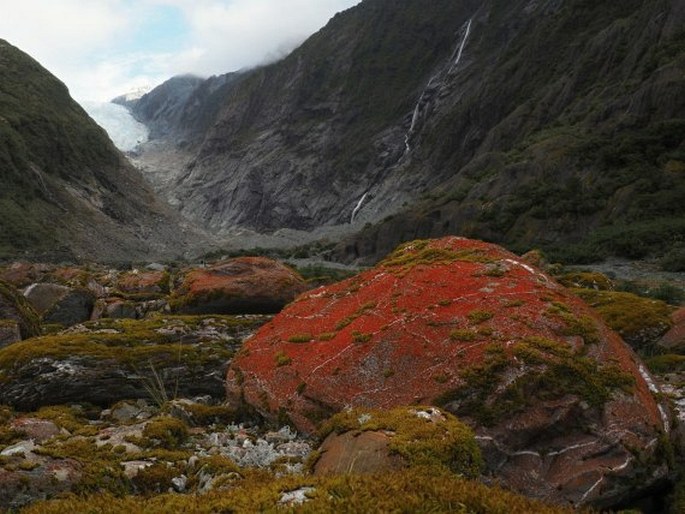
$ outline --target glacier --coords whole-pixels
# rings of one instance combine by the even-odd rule
[[[129,152],[135,150],[138,145],[147,141],[149,137],[149,130],[145,125],[137,121],[126,107],[109,102],[81,102],[81,105],[92,119],[105,130],[116,147],[123,152]]]

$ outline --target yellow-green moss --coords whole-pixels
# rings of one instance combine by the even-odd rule
[[[629,343],[638,347],[648,344],[666,331],[672,324],[671,317],[671,308],[663,301],[644,298],[631,293],[611,291],[599,291],[587,289],[574,289],[573,292],[594,308],[609,326],[623,337]]]
[[[312,334],[308,333],[306,334],[296,334],[289,337],[288,338],[288,342],[295,343],[307,343],[313,340],[313,338]]]
[[[143,437],[150,441],[150,446],[159,446],[171,450],[175,449],[182,445],[188,438],[188,427],[184,422],[176,418],[166,416],[162,416],[154,419],[147,423],[143,431]]]
[[[274,360],[277,367],[287,366],[288,365],[292,363],[292,358],[290,357],[282,351],[278,351],[274,356]]]
[[[392,433],[388,447],[391,452],[401,456],[411,466],[420,465],[445,466],[455,473],[468,477],[479,476],[482,464],[480,453],[472,431],[450,414],[442,412],[433,407],[416,407],[400,407],[388,411],[357,409],[336,414],[322,425],[320,435],[322,439],[332,432],[363,431],[388,431]],[[436,419],[431,421],[423,418],[418,413],[423,412],[437,411]]]
[[[458,329],[450,332],[450,339],[454,341],[460,341],[464,342],[473,341],[478,338],[478,334],[476,331],[469,329]]]
[[[64,405],[65,406],[48,406],[40,408],[37,412],[33,414],[34,417],[51,421],[60,428],[64,428],[72,434],[85,435],[93,435],[97,432],[96,428],[90,425],[80,409]]]
[[[477,481],[466,480],[438,468],[415,467],[405,470],[371,476],[347,475],[317,478],[304,476],[292,476],[275,479],[268,474],[252,475],[229,490],[211,492],[203,496],[191,495],[165,494],[144,498],[130,496],[118,498],[110,494],[99,494],[86,497],[70,496],[62,499],[39,502],[25,509],[25,514],[72,514],[76,512],[95,512],[106,514],[138,512],[206,514],[220,512],[230,512],[238,514],[251,514],[256,512],[340,513],[393,512],[431,513],[435,512],[505,514],[571,514],[579,512],[569,508],[548,505],[495,487],[489,487]],[[283,494],[303,487],[314,488],[303,505],[293,507],[278,505]]]
[[[485,310],[475,310],[471,312],[467,315],[467,317],[471,323],[477,324],[482,323],[492,318],[494,315],[493,313]]]
[[[486,263],[494,261],[482,251],[477,249],[473,249],[458,251],[442,248],[430,248],[431,240],[416,240],[399,246],[398,248],[381,262],[380,266],[393,270],[393,272],[402,274],[419,265],[449,264],[458,261],[477,262]]]
[[[563,285],[570,288],[581,288],[595,290],[609,291],[614,289],[614,286],[612,282],[606,275],[597,272],[581,271],[577,271],[564,274],[555,278]]]

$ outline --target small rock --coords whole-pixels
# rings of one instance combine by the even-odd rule
[[[25,440],[17,443],[6,448],[0,452],[0,456],[7,457],[11,456],[24,455],[30,454],[36,447],[36,446],[33,440]]]
[[[185,491],[187,485],[188,479],[185,475],[182,475],[178,477],[174,477],[171,481],[173,488],[176,492],[181,493]]]
[[[296,490],[282,493],[279,503],[286,506],[293,506],[300,505],[308,501],[307,495],[313,493],[316,489],[312,487],[303,487]]]

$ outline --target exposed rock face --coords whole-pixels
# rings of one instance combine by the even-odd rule
[[[685,348],[685,308],[680,308],[671,315],[672,327],[663,336],[659,341],[658,345],[670,351],[680,352],[682,353]]]
[[[74,327],[68,331],[19,342],[0,349],[0,402],[27,411],[45,405],[56,405],[87,400],[96,405],[109,405],[121,399],[151,398],[159,402],[179,394],[190,396],[200,395],[223,396],[227,364],[243,339],[267,319],[258,316],[231,318],[216,316],[192,320],[170,317],[139,321],[133,324],[124,320],[102,320]]]
[[[35,336],[40,333],[38,316],[27,300],[12,286],[4,281],[0,280],[0,320],[13,320],[17,322],[19,327],[20,333],[22,338],[27,338]]]
[[[17,321],[13,320],[0,319],[0,348],[7,345],[22,340],[21,333],[19,324]]]
[[[192,269],[186,273],[179,288],[175,291],[171,306],[176,312],[197,314],[206,313],[232,314],[237,313],[260,313],[265,314],[276,313],[307,288],[301,276],[285,265],[271,259],[260,257],[241,257],[213,265],[207,268]]]
[[[421,403],[442,405],[475,428],[490,475],[516,490],[559,503],[606,505],[636,493],[634,480],[646,487],[669,472],[657,456],[660,434],[669,430],[667,417],[650,392],[651,379],[634,353],[580,300],[537,269],[495,245],[458,238],[447,238],[435,241],[419,241],[403,246],[378,266],[344,282],[303,294],[248,341],[230,365],[227,386],[228,398],[237,405],[244,400],[267,417],[276,418],[283,409],[299,429],[312,432],[317,422],[346,407],[389,407]]]
[[[175,153],[176,187],[164,186],[167,198],[189,216],[217,232],[244,226],[258,231],[351,224],[356,232],[367,222],[383,222],[340,246],[340,257],[378,259],[404,240],[458,233],[528,246],[581,241],[601,226],[616,224],[615,230],[660,227],[664,234],[629,250],[642,253],[676,240],[684,225],[677,215],[685,184],[681,146],[685,129],[685,92],[682,35],[685,11],[677,0],[611,2],[503,0],[404,0],[367,0],[333,18],[328,25],[282,61],[247,72],[240,80],[224,85],[216,95],[189,97],[184,108],[190,112],[202,112],[207,125],[176,145],[170,139],[164,153]],[[146,166],[145,150],[140,160],[154,180],[166,180],[169,161],[158,157],[152,143],[153,162]],[[173,80],[154,94],[171,89],[171,103],[179,97]]]
[[[60,324],[66,327],[87,321],[91,318],[96,298],[94,294],[89,290],[81,288],[71,288],[55,284],[40,283],[31,285],[23,294],[41,316],[44,322]]]

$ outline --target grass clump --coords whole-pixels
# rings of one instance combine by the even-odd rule
[[[650,370],[655,373],[660,374],[682,371],[685,371],[685,355],[673,354],[665,354],[663,355],[658,355],[646,358],[645,363]]]
[[[456,251],[444,248],[436,248],[430,246],[431,240],[416,240],[399,246],[396,250],[383,260],[379,265],[386,268],[394,269],[401,274],[405,273],[417,266],[422,265],[449,264],[458,261],[478,262],[487,263],[493,261],[482,252],[476,249],[472,249],[461,251]]]

